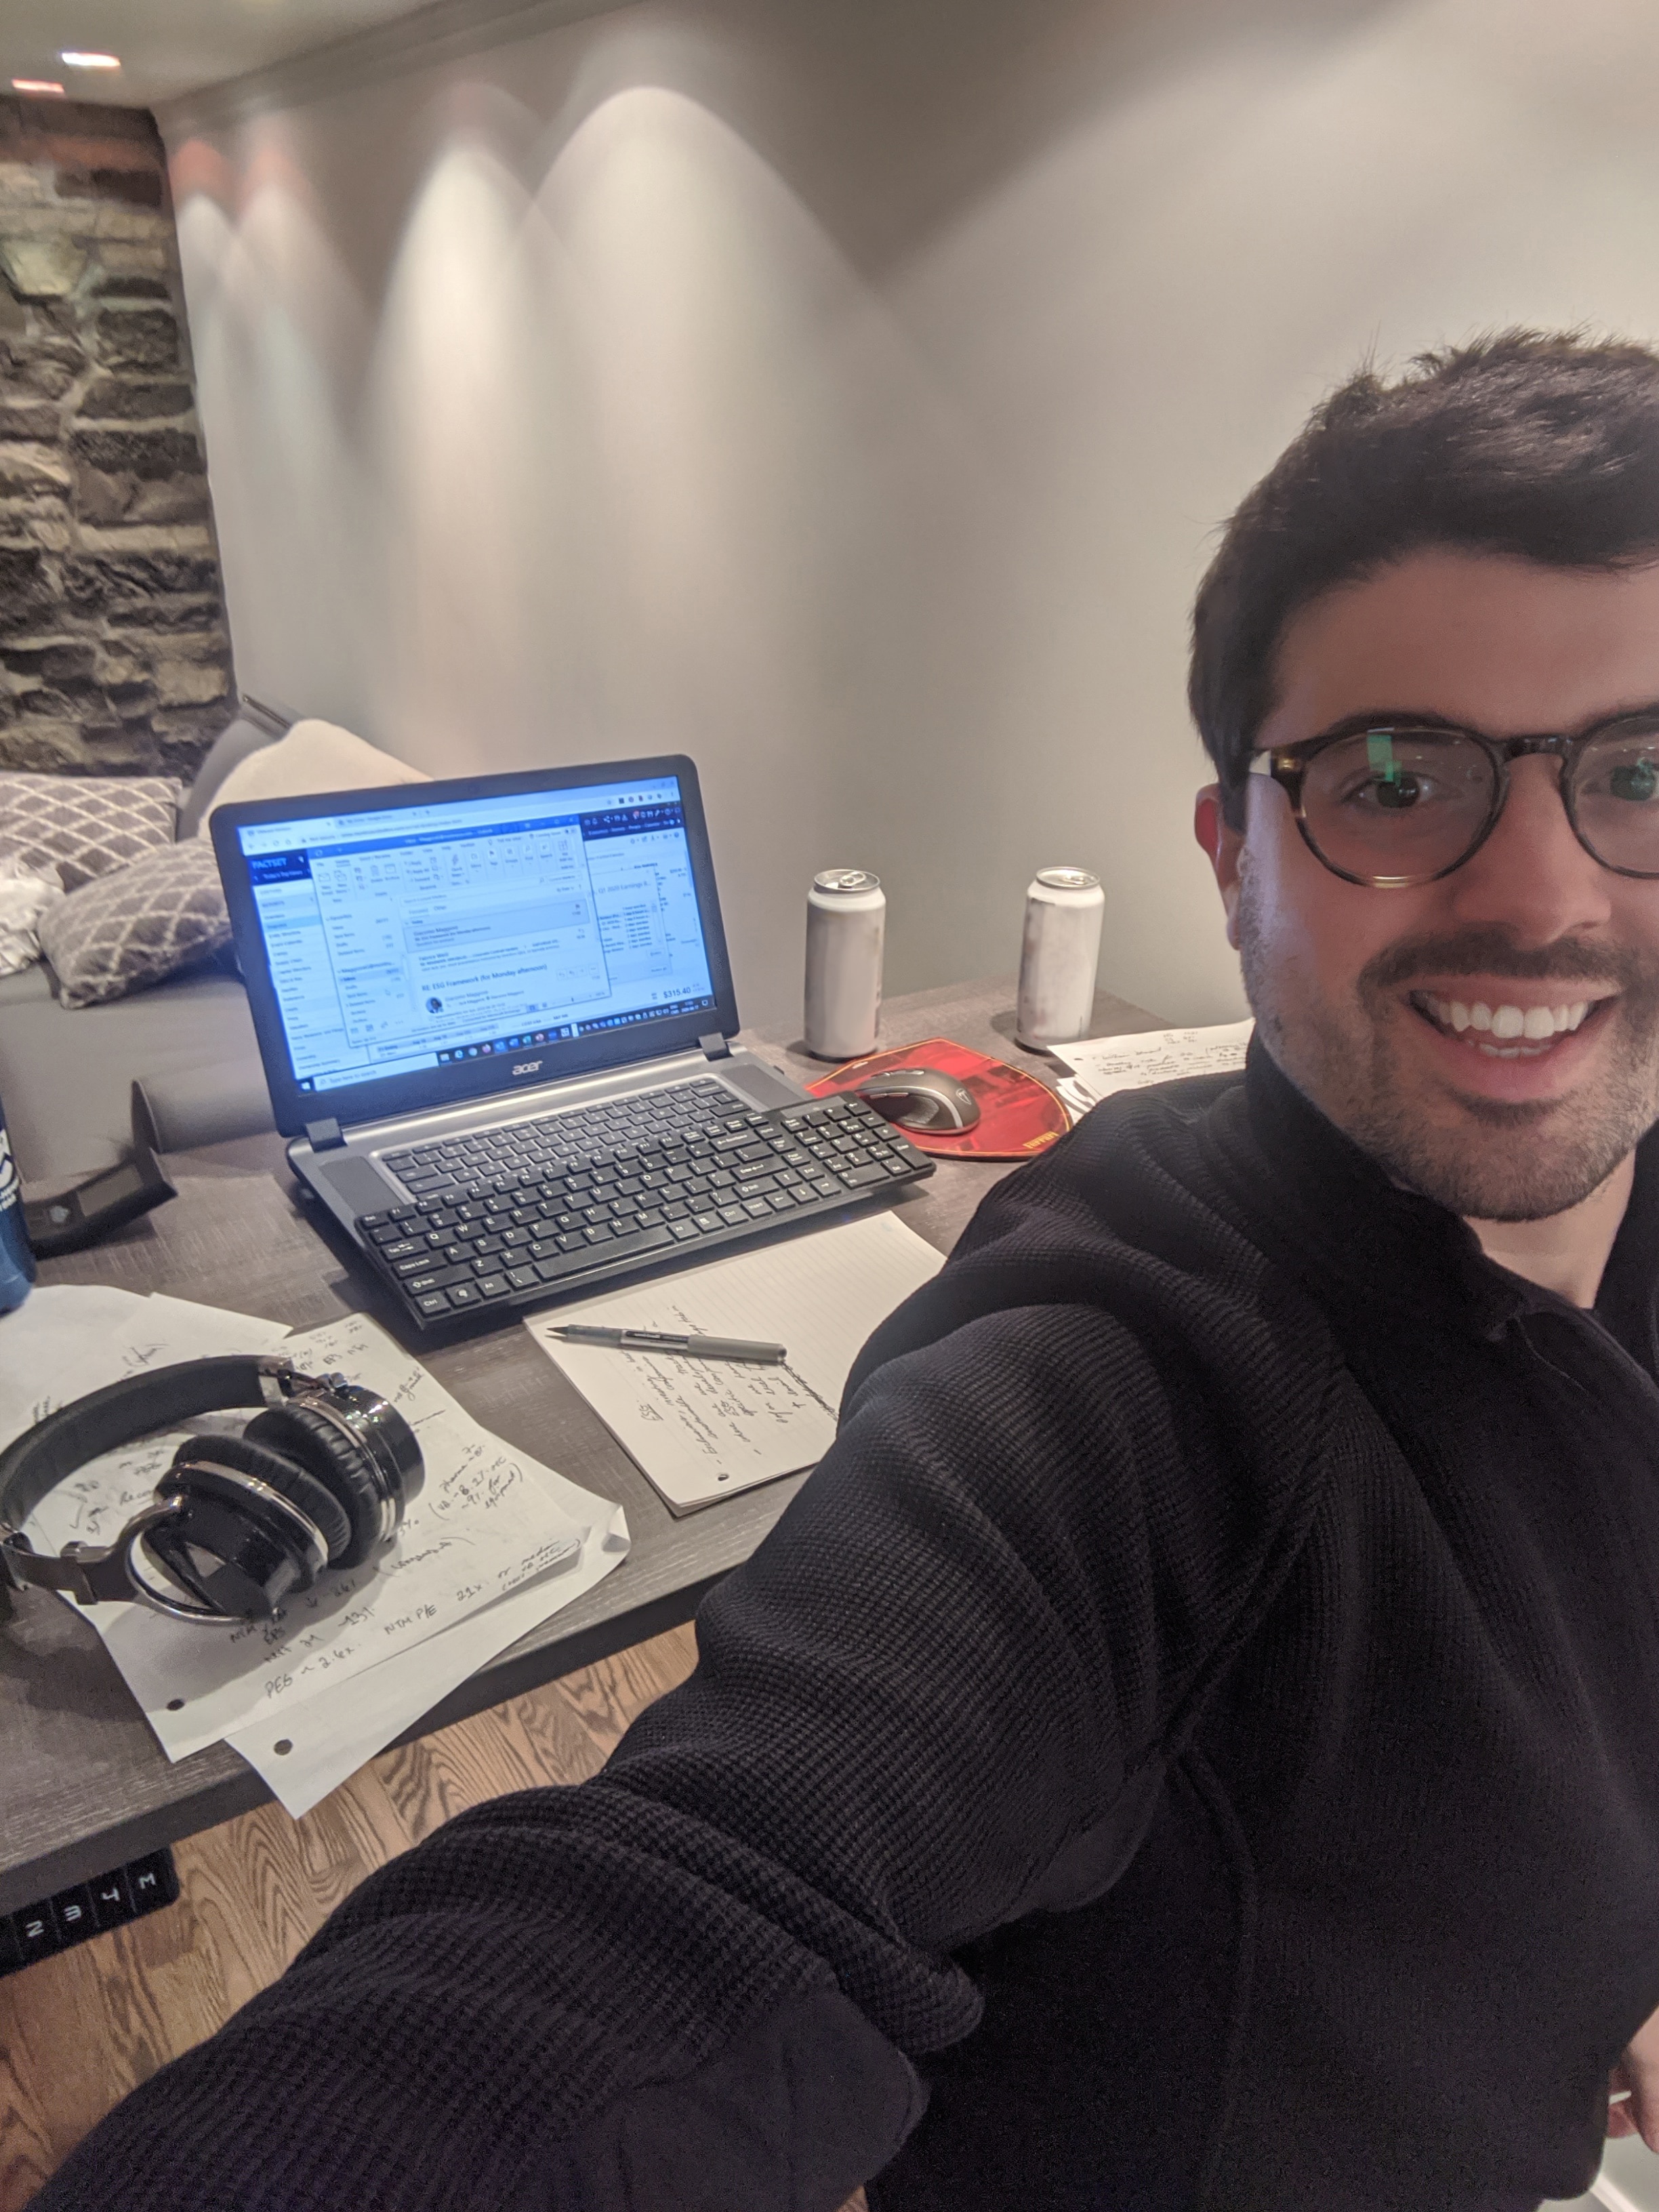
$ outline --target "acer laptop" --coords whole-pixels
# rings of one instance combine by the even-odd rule
[[[212,835],[275,1115],[295,1176],[326,1209],[416,1331],[450,1329],[475,1314],[507,1314],[834,1212],[930,1172],[931,1163],[860,1099],[816,1099],[731,1040],[739,1026],[698,781],[689,758],[672,757],[226,805],[211,816]]]

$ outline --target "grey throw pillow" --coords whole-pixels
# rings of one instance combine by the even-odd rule
[[[228,941],[231,931],[212,846],[194,841],[153,851],[81,887],[48,910],[39,925],[42,948],[58,979],[60,1003],[68,1007],[82,1007],[118,997],[210,955]]]
[[[119,867],[143,853],[173,842],[181,787],[175,779],[159,777],[81,777],[10,773],[0,775],[0,847],[14,851],[26,866],[54,866],[66,891]]]

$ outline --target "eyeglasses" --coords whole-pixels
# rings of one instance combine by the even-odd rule
[[[1511,762],[1536,755],[1559,759],[1560,796],[1571,829],[1581,845],[1603,866],[1621,876],[1659,878],[1659,705],[1613,717],[1576,735],[1544,733],[1500,739],[1451,725],[1346,723],[1307,743],[1255,754],[1248,773],[1273,779],[1285,791],[1304,842],[1327,869],[1349,882],[1374,888],[1407,888],[1437,881],[1467,862],[1489,836],[1507,803]]]

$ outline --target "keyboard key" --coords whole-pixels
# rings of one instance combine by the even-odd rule
[[[849,1187],[863,1187],[886,1181],[885,1170],[872,1163],[842,1170],[842,1180]]]
[[[526,1265],[511,1267],[507,1272],[507,1280],[513,1289],[523,1291],[535,1288],[538,1279],[534,1266]]]
[[[15,1915],[13,1923],[17,1944],[24,1963],[54,1954],[62,1947],[48,1905],[24,1908]]]
[[[97,1924],[90,1891],[84,1886],[77,1885],[57,1893],[51,1900],[51,1909],[62,1944],[66,1947],[95,1932]]]
[[[672,1236],[678,1241],[684,1243],[697,1240],[702,1233],[694,1222],[688,1219],[679,1219],[670,1224]]]
[[[400,1237],[392,1242],[382,1243],[380,1247],[382,1255],[388,1262],[396,1262],[418,1254],[424,1254],[427,1249],[423,1237]]]
[[[580,1251],[555,1255],[538,1261],[535,1268],[536,1276],[543,1282],[551,1282],[591,1268],[598,1263],[592,1252],[585,1247]]]
[[[481,1294],[476,1283],[466,1282],[453,1285],[447,1294],[453,1307],[465,1310],[483,1304]]]
[[[673,1240],[667,1227],[659,1225],[637,1230],[616,1238],[604,1249],[605,1260],[670,1247]]]
[[[581,1233],[590,1247],[612,1242],[612,1232],[609,1226],[601,1222],[589,1226]]]
[[[783,1212],[793,1211],[798,1201],[795,1194],[788,1191],[775,1191],[769,1196],[767,1202],[775,1212]]]
[[[170,1852],[163,1849],[127,1863],[124,1870],[137,1911],[143,1913],[173,1902],[179,1895],[178,1876]]]
[[[750,1199],[743,1202],[742,1212],[750,1218],[759,1218],[766,1217],[771,1210],[769,1201],[765,1197]]]
[[[122,1924],[134,1917],[134,1906],[128,1887],[124,1869],[118,1869],[89,1886],[96,1925],[101,1930]]]
[[[509,1285],[505,1274],[496,1273],[479,1279],[475,1286],[479,1296],[487,1301],[508,1294]]]

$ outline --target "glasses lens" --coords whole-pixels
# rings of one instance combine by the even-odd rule
[[[1659,875],[1659,717],[1648,716],[1615,727],[1594,738],[1577,757],[1572,781],[1573,807],[1579,833],[1595,857],[1609,866],[1644,875]]]
[[[1360,732],[1328,744],[1308,762],[1301,794],[1305,823],[1317,851],[1331,866],[1368,882],[1398,884],[1425,881],[1456,865],[1474,847],[1489,819],[1496,788],[1496,772],[1490,757],[1475,740],[1460,732],[1436,730],[1388,729]]]

